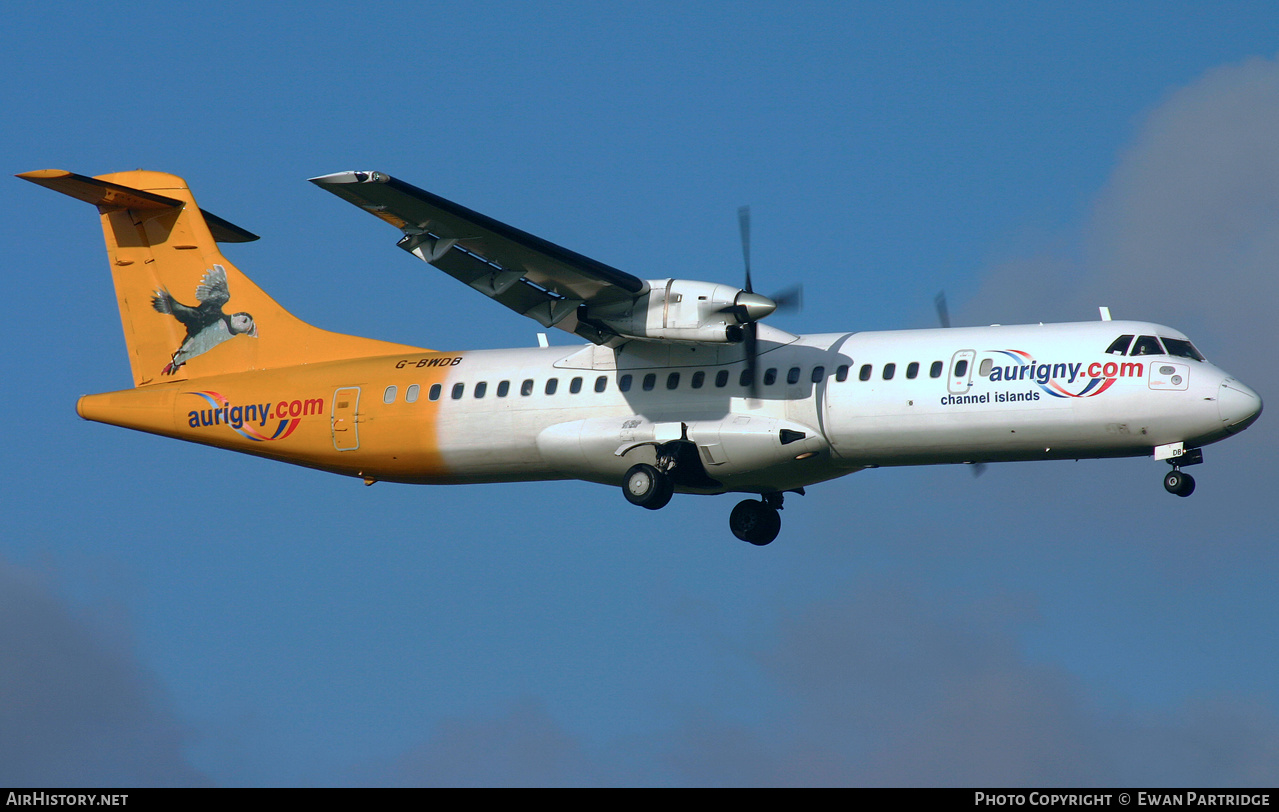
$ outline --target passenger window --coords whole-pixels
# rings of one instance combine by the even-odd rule
[[[442,385],[437,383],[431,386],[428,393],[428,397],[430,401],[439,401],[442,391]]]
[[[968,369],[968,359],[960,359],[956,364],[954,370],[955,377],[958,379],[966,376]]]
[[[777,376],[777,368],[770,368],[765,371],[763,379],[764,385],[772,385],[776,382]]]
[[[691,378],[690,384],[693,389],[701,389],[705,380],[705,372],[701,371],[696,371]]]
[[[497,397],[502,398],[507,397],[510,386],[509,381],[504,380],[499,383],[496,391]]]
[[[788,371],[787,380],[787,384],[794,384],[798,383],[801,375],[801,369],[798,367],[793,367]]]
[[[1154,336],[1138,336],[1131,349],[1130,356],[1158,355],[1163,354],[1163,349],[1159,342]]]
[[[680,380],[680,373],[676,372],[672,372],[668,376],[666,387],[669,390],[673,390],[677,388]]]
[[[487,382],[480,382],[475,385],[474,392],[474,397],[477,399],[483,398],[486,394],[487,386]]]
[[[570,383],[570,393],[575,394],[580,393],[582,386],[583,379],[580,377],[574,377]]]
[[[864,364],[860,369],[859,374],[859,379],[862,381],[867,381],[870,379],[872,372],[872,365],[868,364]]]
[[[887,363],[883,369],[883,380],[891,380],[895,374],[895,363]]]
[[[1118,338],[1107,348],[1106,353],[1110,354],[1125,355],[1134,337],[1132,334],[1123,335]]]
[[[816,366],[812,371],[810,378],[811,382],[816,383],[820,383],[825,375],[825,371],[824,366]]]
[[[994,362],[992,358],[984,358],[980,364],[978,374],[983,377],[989,377],[990,374],[993,367]]]
[[[387,386],[384,392],[384,403],[390,404],[395,402],[397,394],[397,388],[395,385]]]
[[[520,392],[521,396],[529,396],[533,393],[534,387],[534,381],[531,379],[527,379],[522,382]]]
[[[558,385],[558,378],[552,378],[547,380],[544,391],[546,395],[553,395],[556,393]]]
[[[751,387],[753,380],[752,370],[748,368],[742,370],[739,376],[739,385],[742,387]]]
[[[456,400],[462,398],[464,393],[465,384],[461,383],[458,383],[453,387],[451,397]]]
[[[642,387],[644,391],[651,391],[655,388],[656,376],[653,372],[645,375],[642,381]]]
[[[618,389],[624,393],[629,391],[632,385],[633,377],[629,374],[623,374],[618,380]]]
[[[907,367],[906,374],[907,379],[913,379],[917,378],[920,366],[918,362],[910,362]]]
[[[420,391],[420,386],[417,384],[412,384],[407,388],[405,399],[407,403],[412,403],[417,401]]]
[[[934,361],[930,367],[930,377],[935,379],[941,376],[944,366],[942,361]]]
[[[730,373],[726,370],[719,370],[716,375],[715,384],[717,388],[722,388],[726,386],[728,382]]]
[[[594,386],[594,391],[597,393],[602,393],[606,391],[607,381],[607,376],[598,376]]]
[[[841,365],[837,367],[835,378],[838,382],[842,382],[846,381],[849,373],[849,365]]]

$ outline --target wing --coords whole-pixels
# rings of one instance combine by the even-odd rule
[[[314,183],[386,221],[404,233],[397,245],[513,310],[548,327],[555,326],[599,344],[616,343],[618,335],[603,324],[579,319],[581,304],[593,310],[624,311],[650,291],[646,281],[512,227],[379,172],[344,172],[310,179]]]

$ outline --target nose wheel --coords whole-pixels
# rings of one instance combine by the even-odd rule
[[[1201,449],[1188,449],[1183,454],[1168,460],[1173,469],[1164,477],[1164,487],[1170,493],[1182,497],[1188,497],[1194,492],[1196,483],[1193,477],[1180,469],[1184,466],[1199,464],[1203,462],[1203,453]]]
[[[1187,497],[1192,494],[1195,488],[1195,479],[1190,475],[1182,472],[1178,469],[1174,469],[1164,477],[1164,487],[1170,493],[1182,497]]]

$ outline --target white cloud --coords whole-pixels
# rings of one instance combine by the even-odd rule
[[[1173,91],[1143,119],[1134,142],[1120,158],[1079,234],[1035,255],[1006,261],[991,269],[980,292],[962,313],[967,323],[1024,320],[1075,320],[1095,318],[1097,305],[1109,305],[1117,318],[1150,319],[1208,335],[1202,341],[1213,355],[1246,366],[1238,372],[1275,371],[1275,355],[1262,349],[1269,336],[1270,313],[1279,291],[1279,91],[1279,60],[1257,58],[1212,70],[1188,86]]]

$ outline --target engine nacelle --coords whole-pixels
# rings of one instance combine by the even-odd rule
[[[649,280],[650,291],[633,304],[627,303],[625,311],[615,310],[623,305],[588,308],[584,315],[587,322],[601,324],[619,335],[631,338],[714,343],[735,343],[742,340],[741,325],[762,318],[772,312],[776,305],[765,297],[722,284],[689,280]]]

